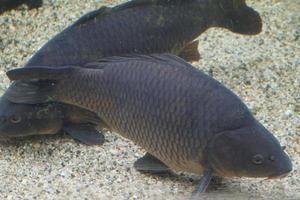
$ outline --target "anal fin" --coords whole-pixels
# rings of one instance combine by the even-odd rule
[[[213,176],[213,171],[211,169],[207,169],[209,170],[204,171],[203,175],[200,180],[199,184],[196,189],[193,193],[190,199],[191,200],[196,200],[201,199],[202,194],[205,192],[210,183]]]
[[[65,126],[64,124],[63,130],[67,132],[70,136],[79,141],[82,143],[89,145],[101,145],[105,142],[105,138],[103,134],[98,131],[94,126],[87,124],[66,124]]]
[[[197,40],[190,43],[182,50],[178,56],[189,62],[197,62],[199,61],[201,57],[198,51],[198,49],[199,41]]]
[[[167,173],[171,172],[170,168],[167,166],[161,161],[155,157],[148,153],[146,153],[143,157],[139,158],[134,164],[135,169],[141,172],[147,173],[158,174]]]

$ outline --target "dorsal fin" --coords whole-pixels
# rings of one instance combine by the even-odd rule
[[[135,61],[133,60],[140,61],[145,61],[155,63],[160,63],[162,62],[167,65],[175,66],[182,65],[188,68],[190,68],[194,69],[194,67],[181,58],[175,55],[168,53],[163,53],[161,54],[152,54],[148,55],[140,54],[132,54],[120,56],[115,56],[102,58],[95,62],[89,63],[85,65],[85,68],[99,68],[103,67],[108,63],[124,62]]]

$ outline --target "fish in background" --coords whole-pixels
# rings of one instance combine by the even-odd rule
[[[43,67],[35,66],[11,70],[7,74],[11,80],[30,80],[25,84],[17,81],[14,88],[9,88],[6,94],[11,102],[32,104],[41,103],[60,102],[77,106],[95,112],[110,129],[131,140],[146,150],[147,154],[136,161],[134,165],[137,170],[145,172],[160,173],[175,170],[189,172],[203,175],[194,197],[199,196],[207,187],[213,175],[225,177],[256,177],[279,178],[286,176],[292,169],[292,163],[276,138],[260,123],[253,116],[245,104],[231,91],[219,82],[172,54],[155,54],[134,56],[106,58],[94,63],[89,64],[84,67],[75,66],[53,67]]]
[[[222,27],[240,34],[251,35],[260,33],[262,28],[262,22],[258,13],[254,10],[246,5],[245,0],[134,0],[112,8],[108,7],[103,7],[87,14],[61,33],[52,39],[30,59],[26,66],[31,66],[35,65],[44,66],[83,65],[90,62],[95,61],[102,57],[117,55],[155,53],[172,53],[178,55],[188,61],[198,61],[200,57],[198,50],[198,41],[194,41],[199,35],[211,27]]]
[[[104,135],[95,128],[100,125],[103,129],[105,127],[100,118],[94,113],[78,107],[77,106],[67,105],[60,103],[40,104],[36,106],[24,106],[21,104],[15,104],[11,108],[11,101],[5,101],[1,104],[4,106],[3,111],[3,113],[0,118],[0,140],[4,141],[12,137],[22,137],[30,135],[45,135],[57,133],[62,130],[66,132],[75,139],[89,145],[105,143]],[[5,106],[6,102],[9,106]]]
[[[31,9],[32,9],[40,7],[43,5],[43,0],[0,0],[0,14],[8,10],[11,10],[16,8],[22,4],[26,4],[30,10]]]
[[[198,36],[210,27],[224,27],[236,33],[250,35],[260,33],[262,26],[261,19],[258,13],[251,8],[247,6],[244,0],[134,0],[112,8],[108,7],[103,7],[95,11],[89,13],[82,17],[72,25],[57,35],[43,46],[29,61],[25,67],[33,66],[35,65],[40,66],[57,67],[67,65],[83,65],[97,60],[103,57],[129,54],[172,53],[180,56],[188,61],[198,61],[200,57],[198,50],[198,41],[195,40]],[[4,95],[0,100],[0,116],[6,116],[6,109],[12,115],[16,115],[36,110],[42,110],[48,105],[42,104],[28,105],[16,104],[8,101]],[[71,136],[77,135],[76,139],[83,138],[82,142],[89,144],[87,141],[91,141],[95,136],[93,144],[97,143],[97,137],[95,137],[96,127],[91,127],[81,134],[75,132],[81,125],[78,121],[71,123],[72,120],[68,120],[69,129],[67,131]],[[23,126],[18,127],[18,123],[10,124],[11,131],[5,132],[9,128],[1,129],[0,123],[0,134],[8,138],[39,134],[37,131],[32,132],[31,128],[27,129]],[[39,122],[44,124],[44,128],[48,128],[48,134],[56,134],[59,126],[66,131],[63,123],[58,119],[56,126],[52,123],[47,123],[49,115],[45,115]],[[63,105],[57,107],[64,112],[68,109],[68,105]],[[14,82],[10,87],[12,90],[15,86]],[[26,121],[34,126],[35,122]],[[84,129],[87,122],[85,122],[82,129]],[[99,144],[104,143],[100,139]],[[84,139],[88,136],[89,140]]]

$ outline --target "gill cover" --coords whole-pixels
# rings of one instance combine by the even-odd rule
[[[286,174],[292,170],[292,165],[288,155],[284,152],[277,139],[267,130],[260,124],[257,121],[254,125],[243,127],[239,129],[225,131],[215,136],[213,140],[209,143],[208,150],[208,162],[215,172],[220,175],[229,177],[233,176],[240,177],[244,176],[247,177],[274,177]]]

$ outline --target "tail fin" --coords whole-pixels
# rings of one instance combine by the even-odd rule
[[[77,69],[77,67],[64,67],[60,68],[40,67],[27,67],[25,68],[21,68],[8,71],[7,74],[10,80],[24,80],[22,81],[15,81],[8,89],[4,95],[9,101],[16,103],[34,104],[39,103],[43,103],[57,100],[57,95],[55,92],[56,85],[58,81],[67,78],[70,73]]]
[[[251,8],[246,6],[242,9],[234,11],[228,14],[228,15],[225,19],[224,26],[228,28],[233,32],[241,34],[249,35],[253,35],[258,34],[262,31],[262,20],[258,12]]]

